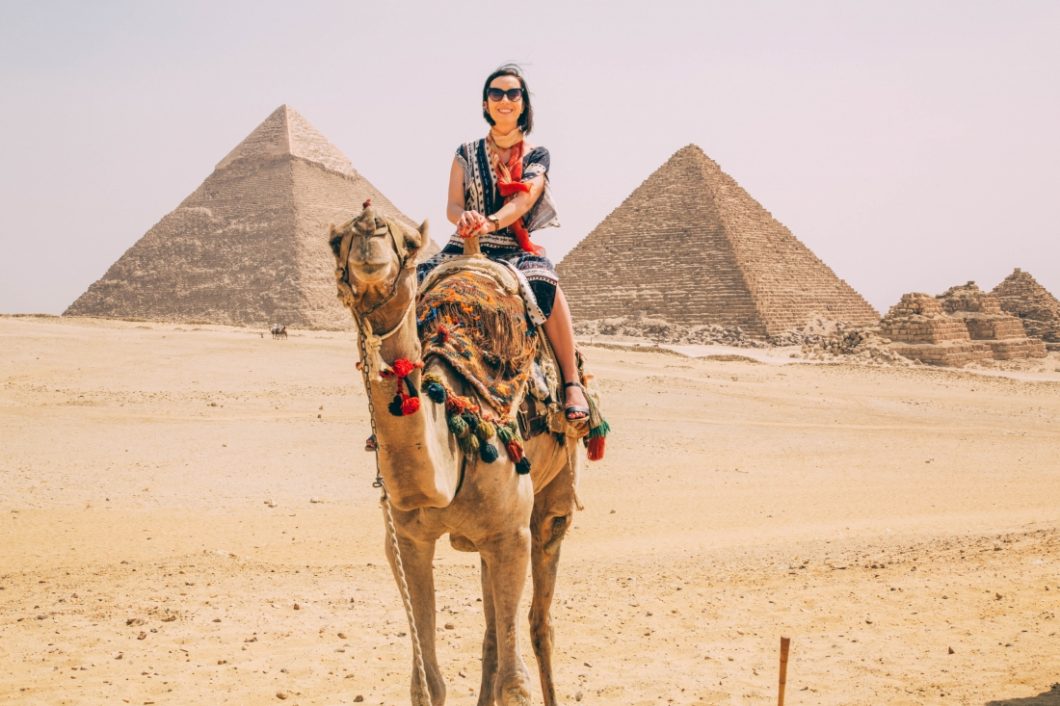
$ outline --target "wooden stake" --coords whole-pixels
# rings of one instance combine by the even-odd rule
[[[790,638],[781,636],[780,649],[779,687],[778,690],[778,706],[784,706],[788,658],[790,646]]]

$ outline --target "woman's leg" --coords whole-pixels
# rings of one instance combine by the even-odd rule
[[[551,314],[544,324],[544,328],[560,365],[564,382],[580,382],[575,355],[575,346],[572,320],[568,304],[561,288],[557,287]],[[587,401],[581,388],[572,386],[563,390],[566,406],[587,406]]]

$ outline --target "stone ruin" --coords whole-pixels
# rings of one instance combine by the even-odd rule
[[[296,111],[283,104],[235,147],[193,193],[148,231],[65,311],[63,315],[265,327],[275,323],[308,328],[352,329],[352,319],[335,297],[334,257],[327,240],[328,223],[340,224],[360,211],[362,202],[370,197],[377,211],[410,225],[415,225],[354,168],[347,158]],[[421,258],[438,249],[432,242],[420,251]]]
[[[907,358],[929,364],[957,367],[976,362],[1046,356],[1043,341],[1028,337],[1019,318],[1004,313],[996,296],[982,291],[973,281],[964,285],[953,287],[938,297],[923,293],[906,293],[880,322],[880,333],[892,341],[891,350]]]
[[[694,144],[677,151],[564,258],[557,268],[576,323],[620,318],[662,319],[681,327],[718,327],[763,340],[776,339],[819,318],[861,326],[875,326],[880,319],[876,311]]]
[[[1045,341],[1049,350],[1060,350],[1060,302],[1028,273],[1017,267],[1013,273],[995,287],[992,292],[997,298],[1003,311],[1020,318],[1027,333]]]

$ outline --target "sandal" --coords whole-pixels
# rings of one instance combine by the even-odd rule
[[[564,410],[566,419],[571,422],[576,422],[588,419],[590,411],[588,406],[578,405],[565,405]],[[578,382],[565,382],[564,389],[571,387],[576,387],[585,392],[584,386]]]

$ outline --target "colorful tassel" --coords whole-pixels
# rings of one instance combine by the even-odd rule
[[[412,415],[420,409],[420,401],[418,397],[410,396],[404,396],[401,405],[401,410],[403,415]]]
[[[595,395],[589,394],[588,399],[590,410],[589,421],[590,431],[585,441],[588,450],[587,455],[589,460],[594,461],[600,460],[604,457],[605,445],[605,438],[611,429],[609,424],[602,416]]]
[[[473,413],[466,410],[462,415],[462,417],[472,432],[476,432],[481,420]]]
[[[388,406],[388,411],[395,416],[405,416],[414,414],[421,408],[417,390],[408,376],[415,370],[423,367],[422,361],[413,362],[404,358],[399,358],[392,363],[388,370],[384,370],[381,374],[384,378],[393,377],[397,379],[396,394]],[[403,382],[407,392],[402,390]]]
[[[530,473],[531,467],[530,460],[524,457],[515,464],[516,472],[523,475]]]
[[[460,416],[454,415],[447,418],[449,431],[459,438],[463,438],[468,435],[469,429],[465,421]]]
[[[523,459],[523,450],[520,444],[513,440],[506,443],[506,450],[510,459],[514,462],[517,463]]]
[[[594,461],[601,460],[604,456],[606,437],[602,436],[588,438],[587,449],[587,455],[589,460]]]
[[[489,443],[483,443],[479,449],[480,456],[485,463],[493,463],[499,456],[498,449],[493,445]]]
[[[425,387],[426,395],[434,402],[440,404],[444,403],[446,401],[447,395],[445,388],[441,384],[434,382],[429,382]]]
[[[512,430],[506,425],[499,425],[497,428],[496,433],[501,443],[506,445],[513,440]]]
[[[481,440],[485,441],[494,436],[495,430],[493,424],[486,420],[483,420],[478,423],[476,433]]]

